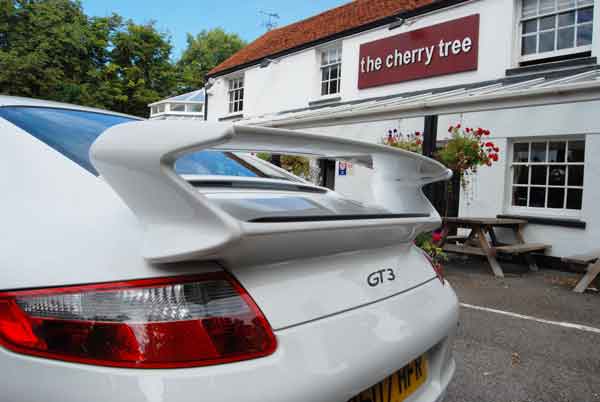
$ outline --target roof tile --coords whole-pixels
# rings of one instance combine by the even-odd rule
[[[355,0],[347,4],[334,8],[312,17],[280,28],[269,31],[254,41],[211,70],[208,75],[213,75],[248,63],[260,61],[266,57],[316,41],[349,30],[365,25],[402,12],[412,10],[432,3],[437,0]]]

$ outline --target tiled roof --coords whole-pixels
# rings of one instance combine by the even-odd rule
[[[334,35],[360,27],[397,14],[434,3],[437,0],[355,0],[346,4],[301,21],[276,29],[269,31],[239,51],[209,72],[209,76],[249,63],[260,61],[266,57],[310,43],[330,37]]]

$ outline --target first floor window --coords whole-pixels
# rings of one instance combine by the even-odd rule
[[[321,95],[323,96],[336,94],[340,92],[341,74],[341,59],[342,51],[341,47],[335,47],[321,51]]]
[[[521,53],[522,57],[529,58],[538,54],[547,57],[588,50],[592,44],[593,18],[594,11],[593,6],[593,0],[522,0],[521,17],[520,21]]]
[[[238,77],[229,80],[228,98],[229,100],[229,113],[237,113],[243,111],[244,93],[244,81],[243,77]]]
[[[584,139],[564,140],[554,139],[543,141],[514,142],[512,148],[512,207],[539,208],[550,210],[557,210],[574,211],[581,210],[584,187],[584,169],[585,143]]]

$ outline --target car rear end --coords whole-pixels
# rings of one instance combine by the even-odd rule
[[[455,370],[450,348],[458,317],[458,302],[450,286],[412,242],[417,233],[439,225],[439,218],[420,190],[422,183],[447,175],[423,158],[369,146],[314,137],[317,149],[341,148],[344,156],[362,160],[362,148],[372,151],[372,161],[403,169],[403,179],[384,173],[375,187],[390,182],[399,192],[383,193],[384,206],[366,206],[300,180],[243,154],[202,154],[202,169],[237,162],[227,174],[211,175],[173,170],[186,154],[227,142],[233,151],[279,143],[300,148],[312,143],[299,136],[260,129],[236,133],[213,126],[147,122],[122,124],[102,135],[92,148],[92,163],[102,176],[81,178],[81,201],[98,199],[93,206],[102,218],[77,235],[66,231],[63,238],[84,247],[84,240],[108,230],[78,267],[56,258],[42,271],[4,274],[0,300],[0,361],[2,400],[13,401],[231,401],[439,401]],[[212,138],[198,139],[197,128],[220,131]],[[127,206],[137,216],[138,224],[122,217]],[[31,249],[36,249],[36,235],[31,239]],[[188,168],[199,161],[187,160]]]
[[[8,317],[12,297],[16,321],[2,323],[4,348],[0,351],[5,400],[36,401],[193,401],[197,400],[298,401],[398,400],[435,401],[441,397],[454,372],[451,345],[458,314],[456,297],[448,284],[442,282],[417,250],[405,245],[262,266],[209,270],[147,281],[124,281],[120,283],[22,291],[3,294],[0,316]],[[394,270],[397,279],[372,287],[367,278],[381,267]],[[17,322],[21,324],[21,331],[10,328]]]
[[[437,274],[425,256],[410,241],[393,244],[380,237],[397,236],[381,227],[365,229],[358,226],[338,229],[329,245],[343,251],[329,254],[309,241],[316,233],[293,232],[267,238],[274,251],[258,263],[255,255],[245,263],[242,256],[212,264],[174,263],[163,269],[166,276],[174,265],[181,265],[182,274],[157,278],[4,292],[0,295],[1,365],[7,374],[8,394],[21,400],[100,401],[192,401],[200,399],[219,401],[236,400],[259,401],[394,401],[398,400],[435,401],[441,397],[455,370],[450,350],[458,315],[457,300],[449,284]],[[360,206],[327,190],[291,191],[280,181],[283,190],[253,188],[241,179],[242,190],[207,183],[195,184],[212,202],[261,226],[288,218],[296,222],[279,223],[293,226],[300,217],[328,217],[330,224],[338,212],[372,215],[377,210]],[[257,245],[258,252],[268,251]],[[29,382],[36,377],[35,387]]]

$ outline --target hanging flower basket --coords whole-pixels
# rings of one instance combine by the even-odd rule
[[[454,172],[460,179],[464,188],[468,183],[465,180],[465,173],[476,173],[479,166],[490,166],[499,160],[499,148],[491,141],[486,138],[490,135],[490,130],[479,128],[475,129],[470,127],[462,128],[459,123],[455,126],[450,126],[448,130],[451,134],[451,138],[447,142],[444,147],[437,152],[435,156],[439,161]]]

